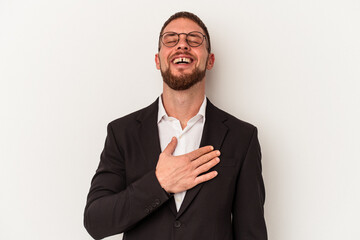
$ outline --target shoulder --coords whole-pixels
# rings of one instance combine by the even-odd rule
[[[225,125],[231,130],[236,131],[248,132],[253,133],[258,128],[252,124],[248,122],[238,118],[227,112],[219,108],[214,105],[208,100],[207,104],[208,106],[207,111],[208,109],[209,114],[207,115],[210,117],[217,115],[216,117],[222,120]]]
[[[112,121],[108,124],[108,128],[109,127],[117,129],[126,129],[131,128],[137,126],[141,123],[141,121],[146,119],[151,118],[157,117],[158,105],[158,99],[156,99],[153,103],[148,106],[136,111],[119,118]]]
[[[225,137],[222,143],[222,148],[221,152],[223,157],[232,158],[240,157],[241,158],[247,154],[250,145],[252,141],[257,139],[257,129],[254,125],[250,123],[240,119],[227,112],[216,107],[210,103],[208,109],[209,114],[205,114],[210,118],[206,118],[205,123],[208,122],[209,131],[214,131],[217,133],[226,132]]]

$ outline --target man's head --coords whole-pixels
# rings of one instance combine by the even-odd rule
[[[184,90],[188,89],[197,83],[203,80],[205,76],[206,69],[210,70],[213,66],[214,62],[214,54],[211,53],[209,34],[205,25],[196,15],[188,12],[179,12],[170,17],[164,24],[161,30],[159,40],[159,52],[155,55],[156,66],[161,72],[164,82],[171,88],[175,90]]]
[[[197,24],[203,31],[206,37],[206,41],[208,53],[211,53],[211,49],[210,36],[206,26],[200,18],[194,14],[189,12],[177,12],[168,19],[163,25],[160,32],[160,37],[164,32],[164,30],[169,23],[174,20],[179,18],[183,18],[191,20]],[[161,45],[161,40],[159,37],[158,50],[159,51],[160,51]]]

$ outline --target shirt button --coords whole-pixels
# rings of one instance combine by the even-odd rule
[[[175,229],[176,228],[180,228],[181,226],[181,222],[179,221],[175,221],[174,224]]]

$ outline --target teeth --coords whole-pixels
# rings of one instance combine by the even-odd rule
[[[191,61],[191,59],[189,58],[177,58],[175,59],[174,59],[173,63],[177,64],[178,63],[190,63]]]

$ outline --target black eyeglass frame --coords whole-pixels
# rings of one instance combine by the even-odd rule
[[[169,47],[173,47],[177,45],[179,43],[180,39],[180,35],[186,35],[186,37],[185,39],[188,45],[192,47],[197,47],[201,46],[206,38],[206,35],[198,31],[191,31],[193,32],[185,33],[167,32],[164,33],[159,36],[160,40],[163,44],[164,46]],[[191,44],[188,40],[188,36],[193,33],[198,33],[202,35],[203,37],[203,38],[200,44],[196,44],[196,45]],[[178,37],[177,41],[174,44],[170,45],[164,43],[163,40],[163,36],[166,34],[170,34],[168,33],[176,34]]]

